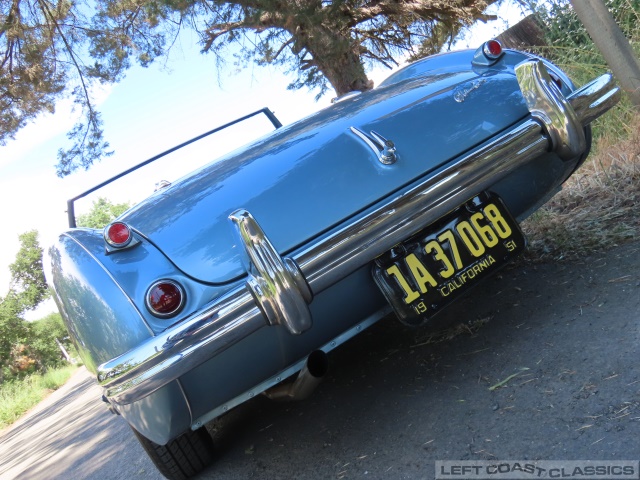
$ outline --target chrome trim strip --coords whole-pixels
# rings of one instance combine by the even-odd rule
[[[332,104],[338,103],[355,97],[363,93],[359,90],[355,90],[350,92],[349,92],[340,96],[332,98],[331,101]]]
[[[396,196],[349,225],[332,233],[293,257],[281,260],[287,265],[297,264],[313,293],[319,293],[353,272],[404,239],[412,235],[519,167],[550,150],[553,146],[537,120],[529,119],[474,151],[452,162],[450,166],[407,191]],[[152,337],[136,348],[98,367],[98,380],[105,387],[107,396],[113,403],[126,404],[141,399],[269,323],[255,302],[248,286],[241,285],[156,337]],[[621,93],[607,79],[598,79],[569,97],[569,103],[557,111],[566,111],[575,100],[579,108],[575,116],[584,124],[593,117],[591,107],[602,113],[615,104]],[[526,97],[531,91],[527,83],[521,86]],[[544,69],[543,65],[531,70],[533,75]]]
[[[193,422],[191,428],[195,430],[212,420],[218,417],[244,402],[251,399],[288,378],[303,368],[307,359],[304,358],[261,383],[201,416]],[[384,308],[355,325],[318,349],[327,353],[344,343],[392,312],[391,306],[385,306]]]
[[[145,304],[149,313],[158,318],[163,319],[167,319],[176,316],[184,306],[186,299],[186,293],[181,284],[174,280],[168,279],[163,279],[156,281],[148,287],[145,296]],[[150,293],[156,286],[163,283],[170,284],[177,288],[180,294],[180,303],[173,311],[166,313],[157,312],[152,306],[150,302]]]
[[[193,422],[193,413],[192,409],[191,404],[184,388],[180,379],[178,378],[176,382],[181,393],[188,411],[191,422]]]

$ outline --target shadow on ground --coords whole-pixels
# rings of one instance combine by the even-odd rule
[[[218,462],[198,478],[202,479],[433,478],[435,460],[456,459],[638,459],[640,455],[640,373],[635,365],[640,351],[640,244],[631,244],[573,264],[522,265],[502,272],[439,317],[431,329],[409,329],[388,317],[332,353],[330,374],[310,399],[296,404],[276,404],[259,397],[208,426],[215,435]],[[74,478],[91,479],[160,478],[122,420],[109,414],[99,400],[100,391],[86,375],[67,385],[55,401],[0,436],[0,478]]]

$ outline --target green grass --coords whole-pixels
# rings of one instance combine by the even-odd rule
[[[24,413],[44,399],[51,391],[55,390],[64,384],[77,369],[76,364],[55,369],[52,369],[43,374],[34,374],[24,378],[24,379],[6,382],[0,385],[0,429],[7,427],[21,417]]]

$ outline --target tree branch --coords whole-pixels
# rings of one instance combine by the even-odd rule
[[[427,19],[433,20],[451,17],[462,19],[476,19],[484,21],[497,19],[497,16],[484,14],[475,4],[479,2],[472,0],[468,0],[465,4],[459,5],[455,2],[434,2],[423,0],[397,1],[398,0],[374,0],[357,9],[353,17],[356,25],[380,16],[395,16],[408,15],[417,16]],[[491,0],[487,3],[492,3],[496,0]]]
[[[86,83],[80,65],[79,65],[74,51],[67,39],[65,34],[48,7],[45,0],[38,0],[38,3],[41,7],[44,14],[49,17],[50,21],[53,23],[61,38],[76,70],[79,76],[87,106],[92,118],[94,117],[94,113],[93,108]],[[88,134],[88,128],[84,138],[86,139],[86,135]]]
[[[283,43],[276,53],[274,54],[273,59],[274,60],[276,60],[280,54],[284,51],[286,47],[291,45],[295,40],[292,36],[290,39]]]
[[[237,21],[239,22],[227,23],[218,23],[208,27],[204,34],[208,37],[208,38],[203,47],[202,52],[205,52],[210,50],[214,42],[220,37],[235,30],[238,30],[248,28],[253,28],[249,25],[246,25],[244,21]]]

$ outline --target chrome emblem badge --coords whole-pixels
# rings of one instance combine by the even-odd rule
[[[473,81],[468,84],[461,85],[455,88],[453,95],[455,101],[460,103],[464,102],[469,95],[475,90],[481,87],[488,80],[484,79],[483,79]]]

